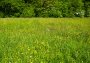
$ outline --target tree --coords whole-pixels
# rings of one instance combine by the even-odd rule
[[[83,17],[81,16],[89,17],[90,15],[90,0],[0,0],[0,16],[3,17]]]
[[[90,17],[90,0],[83,0],[85,13],[85,17]]]

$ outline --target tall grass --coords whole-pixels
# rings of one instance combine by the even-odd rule
[[[0,63],[90,63],[90,18],[57,18],[30,18],[32,19],[26,18],[7,18],[0,18]]]

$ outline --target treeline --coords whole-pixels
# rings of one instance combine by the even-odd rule
[[[90,0],[0,0],[0,17],[90,17]]]

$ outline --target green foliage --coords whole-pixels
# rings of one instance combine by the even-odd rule
[[[2,12],[0,12],[0,18],[3,17],[4,17],[4,13]]]
[[[0,0],[0,13],[1,11],[3,15],[4,13],[4,17],[8,16],[9,17],[13,17],[11,16],[18,17],[85,17],[83,16],[88,17],[90,16],[90,1],[88,0],[8,0],[10,1],[6,0]]]
[[[56,7],[52,8],[51,8],[49,12],[49,17],[62,17],[62,12],[60,10],[56,9],[54,8]]]
[[[88,3],[85,3],[85,7],[87,8],[85,8],[86,12],[86,16],[89,17],[90,17],[90,2],[86,2]]]
[[[22,13],[21,16],[22,17],[34,17],[35,13],[34,15],[34,7],[30,6],[31,7],[26,7],[24,8]]]

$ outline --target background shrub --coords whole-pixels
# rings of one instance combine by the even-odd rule
[[[32,6],[24,8],[22,12],[21,17],[33,17],[35,15],[34,12],[34,8]]]
[[[90,0],[8,0],[10,1],[6,0],[0,0],[0,11],[2,15],[1,17],[90,17]]]

